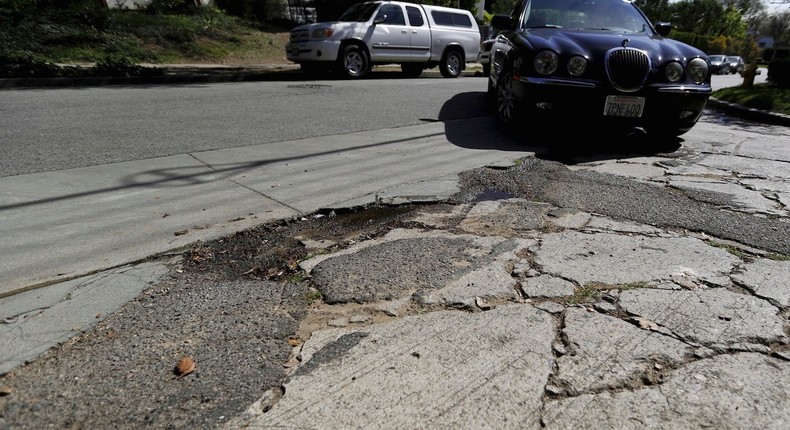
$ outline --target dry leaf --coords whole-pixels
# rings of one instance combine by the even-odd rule
[[[289,337],[288,339],[288,343],[293,347],[299,346],[302,343],[300,339],[298,338],[293,337]]]
[[[659,330],[659,326],[654,322],[648,319],[641,317],[634,317],[633,320],[637,322],[639,324],[640,328],[649,330],[653,331],[657,331]]]
[[[14,390],[13,387],[7,386],[4,386],[0,387],[0,397],[6,396],[11,394]]]
[[[196,363],[192,358],[188,356],[183,356],[179,361],[175,368],[175,372],[180,378],[185,376],[195,371],[196,369]]]

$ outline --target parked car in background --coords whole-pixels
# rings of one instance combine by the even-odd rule
[[[729,56],[725,59],[729,64],[729,71],[732,75],[737,73],[740,74],[743,72],[745,65],[743,58],[739,56]]]
[[[727,56],[719,54],[709,55],[711,73],[716,74],[730,74],[730,63],[727,59]]]
[[[491,69],[487,84],[488,101],[495,107],[498,123],[508,129],[533,134],[545,124],[541,119],[548,115],[568,121],[575,119],[606,127],[610,130],[628,130],[639,127],[656,136],[678,136],[688,131],[697,123],[712,92],[708,56],[698,49],[667,37],[671,29],[670,23],[658,23],[654,26],[633,2],[620,0],[521,0],[510,15],[494,15],[491,25],[502,30],[491,48]]]
[[[467,10],[394,1],[370,1],[353,5],[335,21],[301,25],[291,29],[289,42],[286,46],[287,59],[300,65],[304,72],[313,74],[333,71],[346,78],[361,78],[367,75],[374,64],[399,64],[406,75],[414,77],[419,76],[424,69],[438,66],[443,77],[452,78],[460,76],[467,63],[478,61],[481,37],[478,25],[473,15]]]

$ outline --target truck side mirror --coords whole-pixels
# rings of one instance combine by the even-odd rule
[[[380,15],[375,18],[373,22],[375,26],[375,24],[380,24],[385,23],[387,19],[387,15]]]

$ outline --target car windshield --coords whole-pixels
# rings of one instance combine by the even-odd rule
[[[724,61],[725,57],[723,56],[717,55],[713,55],[709,57],[712,62],[719,62]]]
[[[549,28],[588,29],[614,31],[629,33],[638,32],[653,32],[650,24],[634,5],[628,0],[532,0],[526,11],[523,22],[525,28]]]
[[[357,4],[351,7],[347,10],[339,17],[338,21],[343,22],[365,22],[369,20],[379,5],[379,3],[360,3],[362,4]]]

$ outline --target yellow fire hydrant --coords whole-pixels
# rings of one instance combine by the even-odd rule
[[[741,87],[747,88],[751,88],[753,86],[755,77],[759,72],[757,71],[758,67],[757,61],[753,60],[747,63],[742,72],[741,75],[744,79]]]

